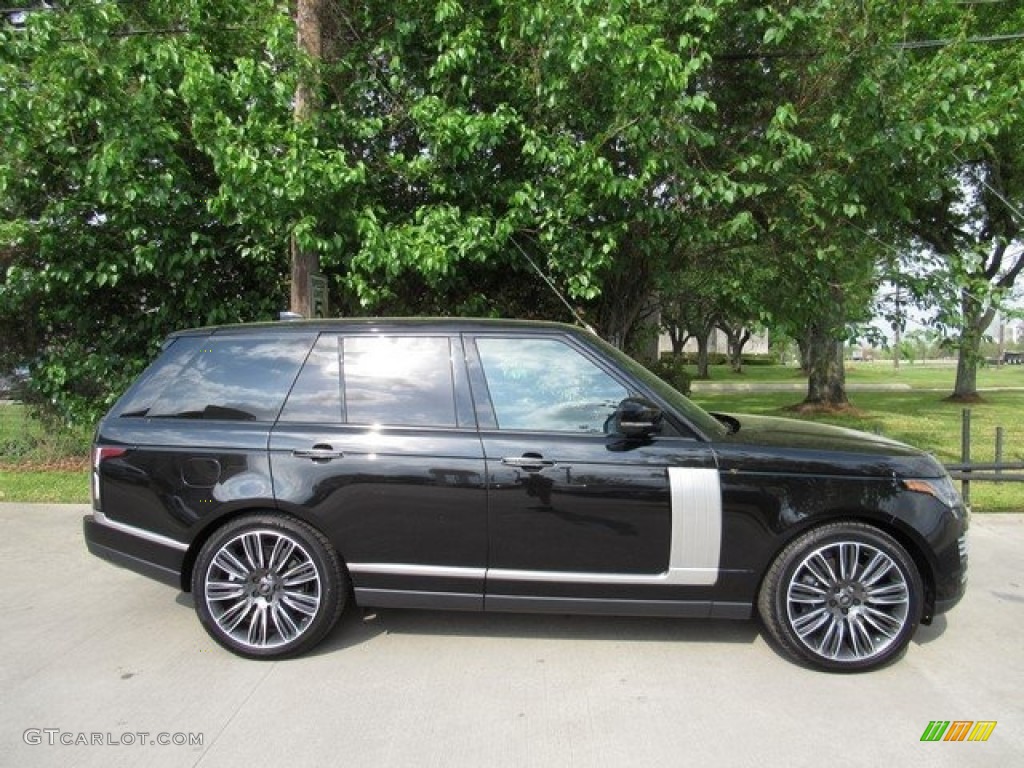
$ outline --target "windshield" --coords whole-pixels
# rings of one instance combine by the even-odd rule
[[[639,363],[594,334],[590,338],[599,346],[602,351],[612,358],[650,389],[673,409],[705,435],[712,437],[722,437],[728,434],[729,428]]]

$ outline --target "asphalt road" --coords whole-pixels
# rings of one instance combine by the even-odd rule
[[[905,657],[884,670],[855,677],[808,671],[781,658],[761,637],[757,623],[435,613],[389,610],[366,616],[350,612],[317,652],[300,659],[268,663],[240,660],[212,644],[197,622],[189,597],[89,556],[80,537],[81,506],[0,504],[0,766],[147,766],[259,767],[296,765],[371,766],[706,766],[1018,766],[1024,746],[1024,515],[975,516],[971,534],[971,573],[967,598],[948,617],[920,630]],[[932,720],[997,721],[988,742],[920,742]]]

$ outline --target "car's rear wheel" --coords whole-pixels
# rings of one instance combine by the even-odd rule
[[[923,587],[921,578],[913,559],[893,537],[878,529],[862,523],[843,522],[825,525],[803,534],[781,551],[764,579],[759,598],[759,612],[770,635],[790,656],[820,668],[836,671],[862,671],[883,665],[905,649],[921,620]]]
[[[192,590],[199,619],[213,639],[236,654],[254,658],[278,658],[301,653],[313,647],[332,629],[344,608],[348,591],[347,579],[338,555],[320,532],[300,520],[276,515],[251,515],[231,521],[213,534],[200,551],[193,573]]]

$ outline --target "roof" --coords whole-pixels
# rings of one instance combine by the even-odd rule
[[[240,334],[270,331],[289,333],[354,330],[405,329],[420,331],[467,332],[492,332],[498,330],[512,330],[519,331],[531,329],[578,333],[587,331],[583,328],[559,322],[534,320],[483,318],[425,317],[386,317],[382,318],[340,318],[305,320],[291,320],[223,325],[192,328],[174,332],[169,337],[204,334]]]

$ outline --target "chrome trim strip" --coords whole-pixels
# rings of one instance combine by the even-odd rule
[[[188,550],[188,544],[133,526],[110,519],[102,512],[93,509],[92,515],[95,522],[126,534],[169,548],[184,552]]]
[[[409,564],[375,563],[351,563],[347,565],[349,572],[363,574],[379,574],[441,578],[457,578],[482,579],[486,576],[487,570],[482,568]]]
[[[697,578],[706,579],[706,574],[694,574],[691,569],[671,569],[658,574],[634,574],[583,572],[540,571],[511,569],[489,569],[487,575],[488,579],[535,582],[608,584],[623,585],[688,585],[710,583],[715,581],[693,580]],[[717,571],[712,575],[717,579]]]
[[[673,532],[670,559],[670,572],[683,571],[679,578],[686,578],[681,583],[700,585],[713,585],[717,580],[721,548],[722,528],[722,509],[719,470],[692,468],[670,467],[668,471],[671,491]]]

